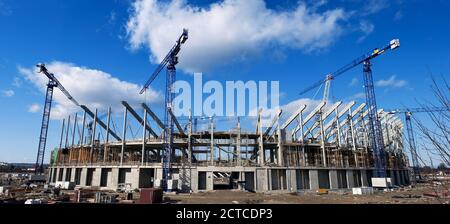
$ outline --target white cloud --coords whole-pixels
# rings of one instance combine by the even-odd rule
[[[359,82],[358,78],[354,77],[349,84],[350,87],[352,87],[356,86]]]
[[[120,102],[124,100],[135,106],[139,103],[145,101],[149,103],[159,102],[160,94],[150,89],[143,95],[138,94],[142,86],[120,80],[105,72],[84,67],[79,67],[70,63],[58,62],[52,62],[46,66],[49,72],[53,73],[56,77],[67,90],[81,105],[85,105],[92,110],[98,108],[100,112],[105,112],[110,105],[115,112],[123,111],[123,107]],[[54,95],[54,102],[51,114],[52,119],[57,119],[66,118],[68,115],[80,110],[77,106],[68,99],[59,89],[55,88]],[[35,71],[37,70],[19,67],[19,72],[24,75],[26,79],[30,81],[41,91],[45,94],[48,78],[44,75]]]
[[[0,16],[8,16],[12,15],[12,11],[11,8],[2,1],[0,1]]]
[[[389,7],[390,4],[388,0],[367,0],[369,1],[364,1],[365,7],[364,5],[363,11],[363,15],[368,15],[376,13],[384,9]]]
[[[153,0],[138,0],[133,5],[133,10],[127,25],[128,36],[130,45],[134,49],[144,46],[149,48],[152,62],[159,63],[166,55],[181,33],[183,28],[189,29],[189,39],[183,47],[180,53],[180,61],[179,68],[189,72],[203,72],[213,67],[244,60],[248,57],[254,55],[274,46],[280,46],[303,50],[307,52],[325,48],[331,44],[341,33],[342,28],[339,23],[347,18],[346,13],[343,9],[336,9],[320,12],[314,6],[310,6],[303,2],[299,2],[292,10],[272,10],[267,8],[264,0],[247,0],[243,1],[227,0],[212,4],[207,7],[198,7],[189,5],[183,0],[175,0],[168,2]]]
[[[39,104],[35,103],[31,105],[30,105],[28,109],[28,112],[32,113],[36,113],[40,111],[41,110],[41,106]]]
[[[22,83],[22,81],[19,77],[15,77],[13,80],[13,81],[12,85],[16,87],[20,87]]]
[[[400,10],[401,11],[397,11],[394,16],[394,21],[398,21],[402,19],[403,17],[404,16],[402,11]]]
[[[357,93],[349,97],[350,101],[351,100],[366,99],[366,96],[364,92],[359,92],[361,93]]]
[[[10,97],[14,96],[15,92],[12,90],[6,90],[2,92],[2,95],[5,97]]]
[[[359,28],[363,34],[358,40],[358,42],[360,42],[364,40],[373,32],[375,27],[374,24],[371,23],[367,21],[364,20],[360,22],[360,26]]]
[[[396,79],[396,75],[391,75],[389,79],[385,80],[380,80],[375,83],[376,86],[381,87],[393,87],[397,88],[404,87],[406,84],[407,86],[407,81],[403,80],[398,80]]]

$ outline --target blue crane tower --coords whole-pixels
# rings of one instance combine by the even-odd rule
[[[426,108],[407,108],[391,110],[385,110],[387,113],[392,114],[404,114],[405,116],[405,121],[407,128],[408,142],[410,150],[413,172],[413,180],[422,179],[420,172],[420,168],[417,150],[416,145],[411,118],[412,118],[413,113],[435,112],[450,111],[449,108],[441,107],[430,107]]]
[[[47,85],[46,95],[43,113],[39,142],[37,157],[35,165],[35,174],[39,175],[44,172],[44,167],[43,167],[45,151],[49,123],[54,87],[59,88],[66,97],[71,101],[78,106],[80,106],[79,104],[62,85],[51,72],[50,74],[44,64],[38,64],[39,72],[44,74],[48,77],[49,81]]]
[[[188,38],[188,30],[183,28],[183,33],[179,38],[176,43],[165,57],[145,84],[143,88],[140,92],[140,94],[143,94],[154,80],[160,73],[163,68],[167,67],[166,78],[165,105],[164,128],[163,139],[164,137],[163,148],[163,157],[162,155],[163,172],[162,187],[164,191],[167,191],[167,180],[171,180],[171,157],[173,145],[173,137],[174,123],[173,119],[171,115],[171,111],[173,107],[173,102],[174,96],[173,85],[176,79],[176,67],[175,67],[178,63],[178,53],[180,52],[182,44],[184,44]]]
[[[389,50],[393,50],[401,46],[399,39],[394,39],[386,46],[380,49],[378,48],[354,60],[350,63],[328,75],[323,79],[315,83],[301,92],[300,95],[302,95],[324,84],[324,83],[329,85],[330,80],[332,80],[353,68],[362,64],[363,64],[363,69],[365,88],[366,101],[368,112],[369,124],[368,122],[369,132],[369,136],[375,160],[375,170],[374,177],[386,177],[386,163],[384,153],[384,144],[380,120],[377,115],[377,105],[372,74],[372,65],[371,60],[383,54]],[[325,100],[328,97],[324,97]]]

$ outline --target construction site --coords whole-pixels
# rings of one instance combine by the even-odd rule
[[[263,124],[264,109],[259,109],[252,132],[242,127],[240,117],[226,118],[227,122],[233,122],[233,128],[224,130],[218,128],[224,120],[214,117],[177,117],[172,110],[174,94],[172,90],[178,59],[177,55],[188,38],[188,33],[185,29],[175,45],[144,86],[141,95],[163,69],[167,69],[166,105],[164,117],[160,117],[145,103],[133,107],[126,101],[122,101],[123,116],[114,116],[110,109],[101,117],[97,108],[91,109],[78,103],[55,77],[43,64],[38,64],[39,72],[49,77],[36,166],[36,177],[45,177],[46,189],[53,188],[69,190],[75,195],[74,202],[80,202],[81,190],[93,192],[127,192],[132,194],[126,199],[131,200],[133,192],[143,192],[147,189],[160,189],[167,198],[198,196],[222,190],[242,193],[243,198],[252,198],[247,193],[258,195],[263,194],[305,195],[309,192],[320,194],[329,193],[371,195],[374,191],[382,193],[394,189],[408,189],[420,179],[414,137],[411,133],[411,113],[448,110],[440,108],[424,108],[385,110],[377,107],[372,76],[371,60],[400,46],[400,40],[394,39],[384,47],[372,51],[326,77],[305,92],[324,84],[323,100],[317,105],[297,105],[295,113],[287,113],[280,108],[267,126]],[[49,170],[43,170],[49,118],[54,87],[58,88],[75,104],[80,107],[81,113],[74,114],[63,120],[60,132],[59,146],[51,152]],[[332,101],[328,98],[331,81],[347,71],[363,64],[366,93],[366,103]],[[194,201],[193,203],[222,202],[211,197],[211,201]],[[96,195],[95,202],[100,203],[108,200]],[[406,116],[405,124],[403,120],[402,113]],[[440,196],[448,197],[448,192]],[[294,198],[293,203],[301,202]],[[406,147],[405,139],[410,141]],[[123,127],[116,127],[119,122]]]

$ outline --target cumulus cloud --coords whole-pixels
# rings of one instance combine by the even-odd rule
[[[380,80],[375,83],[376,86],[381,87],[393,87],[398,88],[403,87],[407,85],[407,81],[405,80],[400,80],[396,79],[396,75],[391,75],[389,79],[384,80]]]
[[[16,87],[20,87],[22,83],[21,79],[19,77],[15,77],[13,80],[13,81],[12,85]]]
[[[322,49],[328,46],[340,35],[342,30],[340,22],[346,20],[346,12],[340,8],[319,12],[316,7],[300,2],[292,10],[274,10],[267,8],[264,0],[247,0],[243,1],[231,0],[226,0],[203,7],[190,6],[185,0],[174,0],[167,2],[152,0],[137,0],[132,7],[132,12],[127,25],[128,39],[133,50],[144,46],[150,49],[152,63],[158,63],[164,58],[168,51],[175,43],[176,39],[181,33],[183,28],[189,29],[189,39],[181,51],[179,68],[189,72],[203,72],[215,66],[219,66],[244,60],[273,46],[281,46],[287,48],[299,49],[307,52]]]
[[[36,113],[40,111],[41,110],[41,106],[39,104],[35,103],[31,105],[30,105],[28,109],[28,112],[32,113]]]
[[[349,87],[353,87],[357,85],[359,82],[358,78],[354,77],[349,84]]]
[[[3,96],[6,97],[10,97],[14,96],[15,92],[12,90],[4,90],[2,93]]]
[[[358,40],[358,42],[362,42],[364,40],[373,32],[375,27],[374,24],[371,23],[367,21],[364,20],[360,22],[360,26],[359,28],[363,34]]]
[[[357,93],[349,97],[350,100],[355,100],[366,99],[366,96],[364,92],[361,92]]]
[[[110,105],[115,112],[123,111],[123,107],[120,102],[124,100],[135,106],[141,102],[154,103],[159,102],[160,94],[150,89],[143,95],[138,94],[142,86],[133,83],[122,81],[103,71],[77,66],[73,64],[61,62],[52,62],[46,66],[49,72],[53,73],[56,77],[67,90],[80,104],[85,105],[93,111],[96,107],[100,111],[106,111]],[[53,96],[54,103],[51,114],[52,119],[58,119],[65,118],[69,115],[81,109],[74,104],[60,91],[56,89]],[[29,68],[18,67],[19,72],[25,76],[25,79],[31,82],[43,93],[45,93],[48,79],[45,75],[39,73],[33,68]]]
[[[367,0],[369,1],[364,1],[365,5],[365,6],[363,9],[363,15],[369,15],[374,14],[380,11],[389,7],[390,5],[389,1],[387,0]]]

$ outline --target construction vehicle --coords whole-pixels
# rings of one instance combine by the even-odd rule
[[[151,76],[147,81],[140,93],[143,94],[154,80],[160,73],[163,68],[167,68],[166,79],[165,104],[164,131],[164,147],[162,159],[163,167],[162,187],[165,192],[169,189],[172,189],[172,187],[168,188],[168,181],[171,180],[171,158],[173,139],[172,135],[174,130],[174,121],[172,117],[173,113],[172,113],[174,94],[173,84],[175,83],[176,75],[176,67],[175,67],[178,63],[178,54],[181,50],[181,46],[187,41],[188,37],[188,30],[184,29],[182,35],[178,39],[176,43],[162,61]]]

